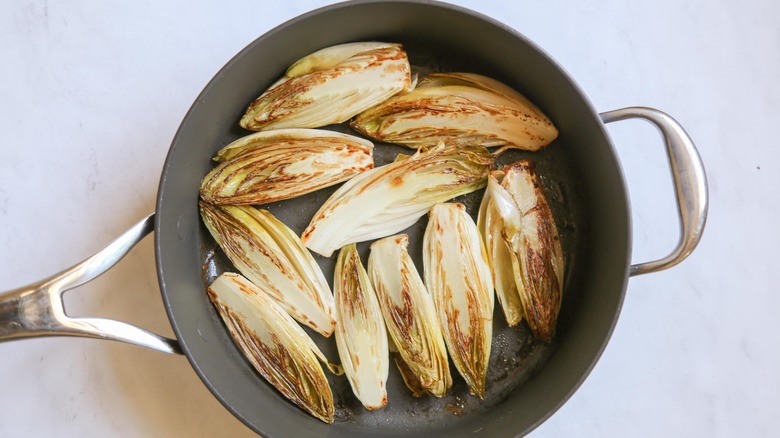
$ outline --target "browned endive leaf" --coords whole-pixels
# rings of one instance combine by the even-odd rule
[[[390,338],[398,351],[395,361],[407,386],[417,397],[427,392],[437,397],[443,397],[452,384],[445,344],[433,302],[407,250],[409,236],[402,234],[375,241],[372,245],[368,263],[368,271],[379,301]]]
[[[502,235],[510,254],[515,278],[515,282],[523,307],[524,316],[535,337],[549,343],[554,337],[558,314],[560,309],[563,286],[564,263],[560,239],[552,213],[536,174],[533,162],[529,160],[521,160],[505,168],[505,175],[500,185],[493,175],[489,177],[488,188],[492,202],[503,223]]]
[[[485,394],[485,382],[492,341],[492,321],[494,301],[493,286],[489,268],[485,259],[484,250],[476,225],[461,203],[441,203],[431,209],[423,243],[423,253],[425,284],[432,297],[450,356],[455,366],[468,385],[471,393],[483,398]]]
[[[490,195],[491,190],[485,190],[480,207],[477,224],[485,245],[488,264],[491,268],[492,277],[497,296],[508,324],[514,326],[521,322],[523,317],[523,306],[516,286],[512,258],[503,236],[503,221],[498,213]],[[490,177],[496,179],[500,184],[504,177],[503,171],[495,171],[490,173]]]
[[[306,56],[291,66],[283,77],[272,85],[250,105],[239,123],[244,128],[257,131],[261,130],[285,128],[315,128],[346,121],[356,114],[378,104],[397,93],[411,87],[411,71],[407,55],[400,44],[377,42],[357,42],[328,47]]]
[[[335,327],[333,295],[320,267],[293,231],[267,211],[248,206],[216,206],[201,201],[200,208],[203,221],[210,233],[238,271],[269,294],[292,317],[327,337],[331,335]]]
[[[335,334],[336,345],[346,376],[355,395],[368,410],[379,409],[387,404],[387,396],[386,385],[388,374],[389,354],[386,330],[379,304],[367,273],[360,260],[355,244],[350,244],[340,250],[334,272],[334,290],[337,319]]]
[[[545,147],[558,137],[558,132],[552,121],[525,97],[510,87],[494,79],[476,73],[432,73],[420,81],[413,91],[396,95],[381,104],[361,113],[351,122],[351,126],[368,137],[379,141],[399,144],[414,148],[434,145],[441,142],[466,146],[482,145],[486,147],[499,146],[535,151]]]
[[[336,365],[329,364],[314,342],[287,313],[282,310],[266,293],[238,274],[224,273],[209,286],[208,294],[237,345],[256,370],[288,399],[317,418],[327,423],[332,423],[334,419],[334,406],[332,392],[319,361],[323,362],[332,372],[339,374],[342,370]]]
[[[336,250],[350,243],[371,240],[394,234],[411,226],[435,204],[485,187],[487,175],[495,159],[486,148],[479,146],[448,146],[443,143],[429,149],[422,149],[407,158],[401,156],[393,162],[357,175],[334,192],[316,213],[301,237],[306,247],[328,258]]]
[[[363,171],[373,168],[373,143],[354,136],[325,130],[305,129],[281,129],[252,134],[239,139],[220,150],[214,159],[220,163],[206,175],[201,184],[200,195],[203,200],[211,204],[230,205],[259,205],[296,197],[342,182]]]

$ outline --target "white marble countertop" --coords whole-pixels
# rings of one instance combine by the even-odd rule
[[[780,150],[777,146],[780,99],[780,2],[766,0],[748,2],[673,0],[653,2],[512,2],[459,0],[454,2],[505,22],[538,43],[574,77],[599,111],[640,104],[661,109],[678,118],[696,142],[709,175],[711,202],[705,236],[691,258],[669,271],[630,279],[619,323],[603,356],[580,390],[549,420],[532,433],[533,437],[592,437],[655,436],[775,437],[780,429],[780,295],[770,285],[780,239],[777,229]],[[0,290],[12,289],[46,277],[92,254],[154,208],[158,179],[169,144],[183,116],[208,80],[241,48],[271,28],[299,14],[330,2],[313,0],[210,2],[118,2],[21,0],[0,3],[0,272]],[[0,343],[0,437],[57,436],[197,437],[253,435],[212,397],[185,359],[112,342],[62,338],[49,338]],[[664,256],[677,240],[676,213],[665,154],[655,129],[643,123],[627,122],[609,128],[623,162],[633,202],[636,262]],[[66,295],[66,307],[71,314],[106,316],[125,320],[171,336],[157,284],[151,237],[108,274]]]

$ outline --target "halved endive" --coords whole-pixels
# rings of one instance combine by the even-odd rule
[[[413,91],[398,95],[358,115],[351,123],[352,127],[371,138],[379,141],[399,144],[414,148],[434,145],[441,141],[451,144],[494,146],[502,146],[534,151],[545,147],[557,137],[558,131],[549,118],[525,97],[510,87],[492,78],[472,73],[435,73],[427,76],[419,82]]]
[[[485,190],[478,215],[477,224],[485,245],[488,264],[491,268],[492,277],[497,296],[508,324],[514,326],[521,322],[523,317],[523,308],[519,293],[516,286],[511,254],[502,235],[503,229],[503,222],[491,199],[491,190]],[[493,178],[500,183],[504,177],[504,171],[495,171],[490,173],[489,178]]]
[[[250,105],[240,121],[240,126],[250,130],[262,130],[284,128],[314,128],[345,121],[365,110],[382,102],[397,93],[412,87],[411,71],[407,55],[400,44],[380,42],[361,42],[343,44],[325,48],[306,56],[290,66],[283,77],[273,84]]]
[[[324,363],[332,373],[341,374],[340,366],[329,363],[314,342],[295,321],[262,290],[240,275],[228,272],[220,275],[208,288],[208,294],[238,347],[258,372],[287,398],[312,415],[327,423],[334,423],[334,406],[332,393],[320,363]]]
[[[401,231],[413,224],[435,204],[485,187],[487,175],[493,162],[493,157],[486,148],[479,146],[466,146],[462,147],[439,145],[430,149],[421,149],[411,156],[364,172],[354,177],[341,186],[319,209],[302,235],[302,240],[309,249],[327,257],[346,244],[384,237]]]
[[[327,337],[331,335],[335,327],[333,295],[323,274],[313,257],[303,245],[297,235],[268,211],[246,206],[216,206],[201,201],[200,206],[201,216],[208,230],[236,268],[251,281],[264,290],[295,319]]]
[[[368,410],[382,408],[387,402],[386,384],[388,373],[389,355],[387,334],[379,304],[367,273],[361,262],[355,244],[350,244],[341,249],[336,263],[334,277],[334,290],[338,323],[336,327],[335,340],[344,371],[355,395]]]
[[[258,205],[296,197],[344,181],[365,170],[373,168],[373,145],[370,141],[349,135],[325,130],[307,129],[280,129],[255,133],[238,139],[220,150],[214,158],[219,164],[206,175],[201,183],[200,196],[204,201],[214,204],[247,205]]]
[[[434,303],[449,353],[457,369],[468,385],[471,393],[484,399],[485,383],[492,341],[492,320],[494,304],[493,286],[489,267],[485,259],[485,251],[476,225],[461,203],[444,203],[435,205],[431,210],[423,242],[423,255],[425,283]]]
[[[488,189],[491,203],[500,221],[500,237],[497,231],[493,229],[493,239],[502,239],[505,243],[512,265],[515,283],[522,305],[524,316],[534,336],[546,342],[551,341],[554,336],[558,313],[560,309],[563,286],[564,264],[560,239],[554,219],[541,185],[536,174],[533,162],[529,160],[521,160],[505,168],[505,176],[500,183],[492,174],[489,178]]]
[[[407,235],[401,234],[376,241],[371,245],[368,263],[368,269],[382,312],[389,336],[398,351],[394,356],[396,364],[407,386],[415,396],[420,396],[427,392],[437,397],[443,397],[452,384],[445,344],[433,302],[407,250],[409,240]]]

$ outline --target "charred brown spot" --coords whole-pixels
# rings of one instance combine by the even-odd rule
[[[387,403],[387,397],[386,393],[383,397],[382,401],[376,406],[366,406],[364,407],[368,410],[373,410],[378,409],[385,406]]]
[[[405,64],[401,63],[388,63],[383,69],[384,72],[389,74],[399,72],[403,72],[407,70],[409,70],[408,69]],[[393,59],[401,59],[401,57],[397,57]]]
[[[535,174],[535,164],[532,160],[526,159],[522,159],[516,162],[505,166],[504,168],[504,172],[507,173],[511,170],[518,171],[526,173]]]
[[[302,234],[301,238],[304,242],[309,238],[310,234],[314,232],[316,228],[315,221],[313,220],[307,228]]]

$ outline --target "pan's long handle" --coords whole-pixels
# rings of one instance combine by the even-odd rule
[[[662,111],[645,107],[629,107],[599,114],[605,123],[628,119],[639,118],[650,122],[660,130],[664,138],[674,181],[681,229],[680,238],[676,247],[669,255],[661,259],[649,262],[631,265],[630,272],[631,276],[660,271],[671,267],[682,261],[695,249],[701,238],[706,221],[708,208],[708,184],[702,160],[691,139],[679,123]]]
[[[124,322],[100,318],[73,318],[66,315],[61,295],[67,290],[83,284],[99,276],[119,261],[139,242],[154,229],[154,213],[139,222],[102,250],[78,264],[49,278],[28,286],[0,294],[0,341],[31,337],[52,336],[76,336],[120,341],[168,353],[182,353],[178,341],[163,337]]]

